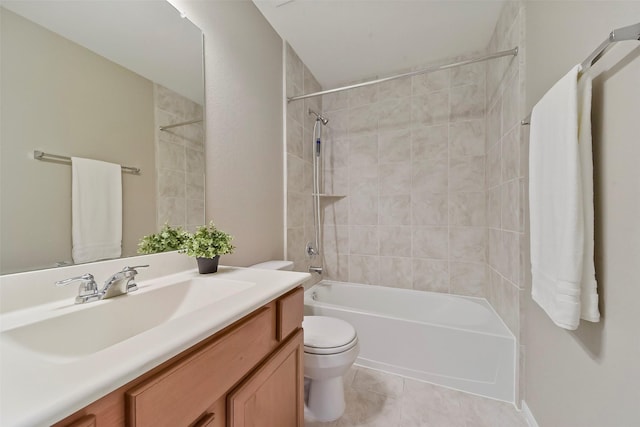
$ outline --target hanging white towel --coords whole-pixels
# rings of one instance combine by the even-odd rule
[[[72,256],[75,263],[79,263],[121,257],[122,228],[122,190],[121,165],[94,160],[72,157]]]
[[[598,301],[593,260],[593,182],[590,115],[591,111],[591,80],[587,75],[578,83],[578,77],[581,67],[577,65],[548,91],[532,111],[531,123],[529,168],[530,178],[529,186],[532,278],[532,297],[558,326],[572,330],[576,329],[581,318],[591,321],[599,321]]]

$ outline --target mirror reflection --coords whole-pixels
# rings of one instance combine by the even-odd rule
[[[74,263],[72,231],[77,232],[79,222],[71,221],[76,202],[97,208],[84,219],[84,233],[90,237],[97,231],[114,225],[95,222],[94,216],[118,217],[118,200],[121,205],[121,242],[118,254],[123,257],[136,255],[138,242],[142,236],[156,232],[165,223],[191,230],[204,223],[204,153],[202,32],[167,2],[58,1],[54,2],[8,1],[0,7],[1,77],[0,152],[0,275]],[[140,169],[140,174],[121,172],[121,194],[114,197],[109,191],[72,192],[72,169],[69,157],[91,159]],[[34,158],[35,150],[61,158],[45,156],[40,160]],[[93,259],[107,259],[117,254],[100,255],[99,250]]]

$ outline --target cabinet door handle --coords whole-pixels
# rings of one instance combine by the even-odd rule
[[[206,427],[210,425],[215,419],[215,413],[206,413],[198,420],[197,420],[193,427]]]

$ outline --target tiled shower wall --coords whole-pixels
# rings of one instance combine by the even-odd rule
[[[307,272],[310,265],[318,266],[322,264],[321,259],[310,259],[305,253],[306,244],[314,239],[312,196],[312,186],[313,178],[312,174],[313,126],[315,122],[315,117],[308,114],[309,108],[318,113],[322,113],[322,101],[320,97],[290,102],[287,106],[286,134],[287,212],[286,218],[287,236],[287,259],[294,262],[294,270]],[[321,90],[322,87],[288,44],[285,51],[286,61],[286,93],[287,97],[314,92]],[[319,280],[321,276],[315,275],[313,280]]]
[[[203,118],[203,107],[195,102],[160,85],[154,84],[156,139],[157,201],[157,228],[162,227],[165,222],[173,226],[181,226],[191,232],[205,221],[204,196],[205,163],[204,152],[204,126],[203,122],[173,128],[163,131],[158,130],[160,126]]]
[[[519,55],[489,62],[487,70],[487,114],[486,118],[487,168],[486,180],[489,278],[485,295],[515,336],[519,345],[524,318],[520,309],[527,278],[529,240],[525,228],[525,209],[528,196],[526,182],[528,163],[527,127],[521,126],[520,121],[527,114],[524,110],[525,7],[522,1],[510,1],[505,4],[488,48],[489,51],[500,51],[519,46]],[[524,350],[520,348],[520,372],[522,372]],[[518,404],[523,396],[521,391],[517,400]]]
[[[326,276],[332,279],[378,285],[471,295],[484,295],[486,274],[485,253],[486,244],[484,175],[485,171],[485,63],[467,66],[385,83],[325,96],[323,100],[324,114],[330,119],[325,138],[324,192],[346,197],[325,199],[324,238]]]

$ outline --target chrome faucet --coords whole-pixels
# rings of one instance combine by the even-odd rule
[[[93,275],[88,273],[81,276],[71,278],[55,282],[56,286],[64,286],[79,281],[81,282],[75,303],[80,304],[115,297],[138,289],[137,285],[134,281],[137,274],[137,268],[147,267],[150,265],[140,265],[142,266],[126,267],[116,273],[106,280],[102,289],[99,289]]]
[[[311,273],[316,273],[322,275],[323,271],[323,267],[319,266],[320,267],[314,266],[309,266],[309,267],[308,271]]]
[[[104,296],[100,299],[105,299],[124,294],[138,289],[137,285],[134,281],[135,277],[138,273],[136,269],[137,268],[149,267],[149,265],[139,265],[141,266],[125,267],[120,271],[114,274],[108,279],[106,280],[101,292]]]
[[[79,281],[81,282],[75,302],[76,304],[80,304],[98,300],[101,299],[100,296],[97,285],[92,274],[87,273],[83,275],[55,282],[56,286],[61,287]]]

